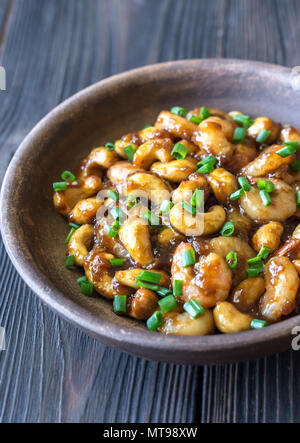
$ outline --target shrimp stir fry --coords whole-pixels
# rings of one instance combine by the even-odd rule
[[[71,230],[66,239],[67,251],[66,268],[82,267],[85,273],[78,281],[82,294],[91,297],[101,296],[113,302],[113,311],[118,315],[127,315],[138,321],[146,322],[148,329],[165,334],[188,335],[207,335],[217,333],[235,333],[252,329],[259,329],[298,313],[299,308],[300,240],[300,131],[289,125],[284,126],[262,115],[254,119],[238,111],[226,112],[202,106],[189,111],[179,105],[159,113],[154,125],[122,136],[119,140],[94,148],[81,163],[76,176],[68,170],[63,172],[62,181],[54,183],[54,205],[57,211],[68,220]]]

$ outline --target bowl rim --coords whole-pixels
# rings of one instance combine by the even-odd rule
[[[279,73],[285,76],[291,72],[291,68],[262,62],[234,59],[210,58],[173,61],[153,64],[130,70],[99,81],[83,89],[70,97],[57,106],[39,121],[20,144],[9,165],[3,180],[0,197],[1,219],[1,232],[5,247],[12,262],[21,277],[36,295],[55,312],[82,329],[90,335],[106,344],[113,346],[121,350],[146,358],[155,359],[151,354],[155,349],[165,352],[165,357],[158,360],[181,361],[180,357],[173,357],[179,353],[186,356],[189,352],[198,355],[200,364],[208,358],[201,358],[201,354],[212,355],[222,350],[222,354],[234,350],[237,354],[242,348],[262,345],[270,341],[290,336],[292,328],[300,324],[300,315],[295,316],[261,330],[252,330],[239,333],[195,337],[155,334],[148,331],[138,330],[129,326],[121,327],[90,312],[69,299],[65,298],[64,293],[52,287],[48,278],[32,264],[24,252],[17,247],[18,239],[15,235],[16,230],[12,225],[9,210],[12,185],[16,171],[22,162],[23,156],[29,151],[35,139],[46,126],[55,125],[56,121],[63,119],[66,112],[71,110],[74,104],[82,104],[99,89],[106,89],[149,74],[158,76],[175,65],[183,70],[192,69],[196,66],[201,70],[201,65],[208,67],[218,65],[237,65],[241,69],[248,70],[250,66],[257,69]],[[182,361],[192,360],[185,356]],[[218,361],[218,355],[211,360]]]

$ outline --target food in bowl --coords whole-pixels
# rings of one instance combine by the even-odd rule
[[[298,156],[300,132],[292,126],[277,123],[264,116],[253,119],[238,111],[229,112],[203,107],[190,110],[175,105],[170,111],[162,111],[153,126],[149,125],[136,132],[123,135],[121,139],[96,148],[82,161],[76,176],[69,171],[63,172],[61,182],[54,183],[54,205],[57,211],[68,219],[71,229],[66,239],[67,250],[66,267],[70,269],[75,266],[83,267],[85,275],[77,280],[84,296],[91,296],[98,294],[113,301],[113,310],[118,315],[127,315],[139,321],[145,321],[149,330],[167,334],[190,335],[208,335],[216,332],[233,333],[265,327],[297,312],[300,264],[300,160]]]

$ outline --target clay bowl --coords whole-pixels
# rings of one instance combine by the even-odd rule
[[[75,170],[80,160],[88,154],[92,147],[116,139],[125,133],[136,130],[154,121],[159,111],[179,104],[189,109],[201,105],[228,110],[237,109],[252,115],[267,115],[277,121],[299,125],[300,93],[293,89],[291,69],[262,63],[233,60],[211,59],[172,62],[145,67],[106,79],[78,93],[53,110],[33,129],[20,146],[9,166],[3,184],[1,198],[1,228],[4,241],[11,260],[22,277],[34,292],[54,311],[100,341],[117,349],[146,358],[188,364],[205,364],[250,359],[287,349],[291,343],[291,329],[300,323],[300,315],[261,330],[249,331],[237,334],[195,337],[166,336],[156,333],[148,332],[143,324],[127,318],[121,318],[112,313],[111,303],[100,297],[90,298],[81,295],[76,279],[82,272],[65,270],[65,238],[69,229],[65,219],[55,212],[52,205],[52,182],[58,180],[63,169]]]

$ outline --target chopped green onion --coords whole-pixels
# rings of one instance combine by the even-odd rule
[[[115,259],[110,259],[110,262],[111,266],[115,267],[119,267],[123,265],[124,260],[120,258],[113,258]]]
[[[246,129],[250,127],[254,122],[249,116],[242,114],[236,114],[234,117],[234,121],[238,123],[243,125]]]
[[[155,284],[150,283],[138,280],[136,280],[136,286],[139,287],[149,289],[155,292],[159,291],[160,290],[160,286]]]
[[[192,199],[191,197],[191,202],[192,206],[197,207],[195,208],[200,208],[202,203],[204,199],[204,194],[203,190],[197,189],[196,189],[193,194]]]
[[[183,284],[182,280],[174,280],[173,289],[173,294],[175,297],[179,297],[182,296],[183,292],[182,290],[183,286]]]
[[[244,195],[244,191],[245,193],[244,189],[240,189],[236,191],[230,195],[230,199],[232,200],[236,200]]]
[[[248,181],[245,177],[240,177],[239,176],[238,181],[241,187],[244,191],[249,191],[251,190],[251,186]]]
[[[284,158],[292,154],[293,154],[299,150],[299,143],[297,142],[286,142],[284,143],[285,147],[276,152],[278,153],[277,154]]]
[[[109,143],[109,142],[105,144],[105,148],[110,151],[116,150],[115,149],[115,144],[113,143]]]
[[[182,208],[186,211],[193,215],[197,214],[196,213],[196,208],[189,203],[185,201],[183,202],[182,203]]]
[[[262,246],[258,254],[258,258],[259,257],[263,260],[267,259],[267,258],[269,255],[271,251],[270,248],[266,247],[267,246]]]
[[[214,165],[213,167],[212,163],[208,163],[204,165],[199,168],[196,172],[198,173],[207,174],[211,173],[214,169]]]
[[[205,310],[197,300],[193,299],[191,299],[183,305],[184,310],[187,312],[192,319],[196,319],[205,314]]]
[[[150,124],[146,124],[143,128],[143,129],[147,129],[152,127],[152,125]]]
[[[70,222],[69,225],[71,227],[75,229],[75,230],[80,228],[80,225]]]
[[[188,112],[185,108],[177,106],[173,107],[170,111],[172,113],[182,117],[186,117],[186,116]]]
[[[188,148],[184,145],[180,143],[176,143],[171,153],[172,156],[179,160],[184,159],[185,159],[186,156],[188,152]]]
[[[268,207],[268,206],[272,205],[272,201],[268,192],[264,190],[260,190],[259,193],[260,196],[264,206]]]
[[[160,311],[156,311],[147,321],[147,326],[150,331],[153,332],[157,331],[157,330],[163,323],[163,317],[161,312]]]
[[[257,256],[247,260],[247,262],[249,265],[254,264],[261,263],[262,259],[261,257],[257,255]]]
[[[72,227],[65,241],[65,244],[68,244],[72,236],[76,230],[76,229]]]
[[[83,276],[79,278],[78,277],[77,282],[80,286],[82,284],[80,283],[87,282],[88,282],[88,280],[86,276]]]
[[[138,198],[133,195],[129,195],[126,200],[127,200],[127,205],[132,208],[133,207],[138,203]]]
[[[296,202],[298,208],[300,205],[300,191],[297,191],[296,196]]]
[[[289,166],[289,167],[293,172],[297,172],[300,171],[300,161],[296,160],[294,160]]]
[[[268,138],[271,133],[271,131],[269,130],[263,129],[258,135],[256,139],[256,142],[262,144],[266,142]]]
[[[117,202],[119,199],[119,195],[117,191],[113,190],[108,190],[107,195],[110,198],[114,201]]]
[[[257,319],[253,319],[251,322],[251,328],[254,329],[259,329],[263,328],[268,325],[267,321]]]
[[[66,267],[67,268],[73,267],[75,263],[75,259],[74,255],[70,255],[66,257],[66,263],[65,261]]]
[[[118,235],[120,227],[120,224],[118,220],[116,220],[111,226],[109,230],[108,235],[112,238],[113,238]]]
[[[152,283],[157,284],[160,282],[162,275],[161,273],[157,272],[148,271],[144,270],[146,271],[142,271],[138,274],[137,279],[138,280],[146,281]]]
[[[274,186],[273,182],[269,181],[270,180],[259,179],[257,183],[258,188],[267,192],[270,193],[274,191]]]
[[[200,111],[200,115],[199,115],[202,120],[203,120],[207,119],[210,115],[210,113],[209,109],[205,107],[201,107]]]
[[[251,265],[247,270],[247,276],[250,277],[254,277],[258,276],[262,271],[263,273],[263,264],[261,260],[255,262],[254,259],[250,259],[251,261]],[[248,262],[249,264],[249,260],[248,259]]]
[[[174,205],[174,203],[168,200],[164,200],[161,205],[159,209],[159,213],[162,214],[168,214]]]
[[[198,117],[194,115],[193,115],[188,119],[193,123],[198,125],[202,122],[202,118]]]
[[[114,312],[119,313],[126,313],[127,309],[127,296],[125,295],[115,295],[114,298]]]
[[[246,129],[240,127],[235,129],[233,137],[232,142],[236,144],[239,143],[243,143],[245,139],[246,135]]]
[[[63,172],[61,176],[63,180],[68,181],[73,181],[77,178],[75,176],[72,172],[66,170],[66,171]]]
[[[54,191],[59,192],[59,191],[63,191],[67,189],[67,183],[65,182],[55,182],[54,184],[53,182],[53,187]]]
[[[142,217],[145,218],[149,222],[151,226],[156,226],[160,224],[160,219],[157,215],[153,214],[150,210],[145,210],[144,212],[143,210]]]
[[[193,249],[191,249],[184,251],[182,254],[182,264],[184,268],[194,265],[196,261],[195,258],[195,253]]]
[[[231,236],[234,232],[235,229],[234,222],[226,222],[223,226],[221,231],[221,235],[226,237]]]
[[[228,253],[226,257],[226,261],[230,269],[234,270],[236,268],[237,264],[238,261],[236,252],[232,251]]]
[[[172,294],[165,297],[158,301],[158,303],[162,312],[165,313],[177,308],[177,304],[176,300]]]
[[[124,148],[124,151],[128,159],[132,162],[135,152],[134,147],[130,144]]]
[[[158,294],[162,297],[164,297],[173,293],[172,292],[169,288],[161,287],[163,286],[158,286],[158,289],[156,290],[157,294]]]
[[[207,164],[212,164],[213,166],[214,167],[217,163],[217,159],[212,155],[210,155],[204,158],[199,162],[198,161],[197,166],[201,166]]]
[[[92,296],[93,294],[93,284],[90,282],[86,280],[87,281],[81,281],[79,284],[81,289],[81,293],[87,296]]]
[[[114,207],[110,212],[110,213],[115,220],[125,220],[126,216],[122,210],[118,207]]]

